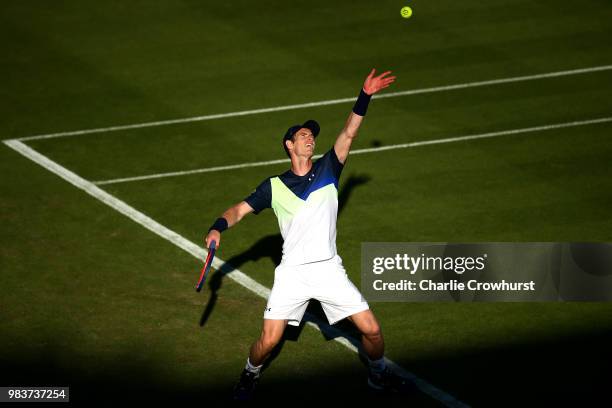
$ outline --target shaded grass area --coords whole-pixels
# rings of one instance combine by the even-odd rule
[[[547,341],[536,339],[516,344],[500,344],[468,351],[402,359],[398,361],[427,378],[437,378],[438,386],[475,406],[539,406],[543,403],[550,404],[584,403],[604,394],[610,370],[606,363],[611,358],[608,344],[612,337],[609,331],[563,334]],[[0,378],[3,384],[20,385],[47,384],[71,386],[71,401],[104,404],[114,401],[204,404],[228,404],[231,387],[217,371],[202,371],[188,381],[175,377],[157,362],[143,361],[141,350],[136,349],[111,359],[99,355],[86,358],[60,349],[49,343],[44,349],[29,349],[22,345],[22,356],[4,354],[0,359],[3,368]],[[269,404],[270,400],[291,399],[297,405],[317,403],[326,406],[337,403],[373,403],[394,406],[442,406],[418,391],[406,396],[373,394],[364,385],[364,375],[349,364],[328,361],[325,365],[314,369],[304,364],[298,372],[278,374],[279,369],[272,366],[264,372],[255,405]]]
[[[0,358],[3,369],[0,378],[3,384],[20,385],[49,384],[70,386],[70,402],[97,405],[124,402],[134,403],[201,404],[208,406],[232,405],[231,394],[232,387],[214,372],[200,372],[200,381],[180,382],[169,375],[165,375],[156,364],[133,360],[138,351],[124,355],[119,359],[108,360],[97,358],[90,362],[96,369],[74,363],[75,356],[61,353],[50,347],[39,353],[29,351],[24,358],[18,360],[11,358]],[[361,403],[384,404],[390,406],[403,406],[410,404],[422,407],[437,407],[443,405],[418,391],[408,395],[384,395],[371,392],[366,386],[364,372],[345,366],[331,363],[317,370],[307,369],[295,374],[274,375],[270,372],[264,372],[253,405],[264,406],[273,401],[291,400],[293,405],[301,406],[316,403],[326,406],[343,403]],[[87,363],[81,359],[80,364]]]
[[[612,337],[612,333],[608,330],[595,331],[559,333],[545,340],[528,338],[518,343],[498,342],[488,347],[476,348],[464,352],[438,353],[430,358],[399,360],[404,364],[411,367],[425,378],[439,378],[437,385],[474,406],[529,406],[583,404],[587,401],[593,402],[598,398],[604,398],[605,392],[610,374],[609,367],[606,363],[612,357],[608,345]]]

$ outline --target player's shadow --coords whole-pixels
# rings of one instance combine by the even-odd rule
[[[218,297],[218,292],[222,286],[223,278],[234,270],[239,268],[247,262],[253,262],[263,258],[270,258],[276,267],[280,264],[282,256],[282,248],[283,240],[281,234],[274,234],[263,237],[247,250],[227,260],[222,267],[217,270],[210,277],[208,284],[210,291],[210,296],[199,322],[201,327],[205,325],[213,311]],[[350,174],[343,182],[339,194],[338,216],[340,216],[347,204],[354,189],[369,182],[371,178],[365,174]],[[290,327],[286,332],[287,336],[292,336],[293,329]],[[299,337],[300,328],[295,338]]]

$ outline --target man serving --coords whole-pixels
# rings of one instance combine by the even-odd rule
[[[234,398],[243,400],[251,397],[257,383],[264,362],[281,339],[287,324],[299,325],[311,298],[320,302],[330,324],[348,318],[362,334],[362,347],[368,359],[368,385],[377,390],[400,390],[407,385],[405,380],[393,374],[386,366],[384,358],[384,342],[379,323],[355,285],[349,280],[336,249],[336,227],[338,207],[338,183],[352,144],[357,135],[372,95],[389,86],[395,79],[388,71],[376,76],[373,68],[366,79],[351,113],[331,149],[313,163],[315,140],[320,130],[319,124],[313,120],[289,128],[282,139],[283,147],[291,160],[291,168],[281,175],[267,178],[243,201],[226,210],[211,227],[206,238],[207,247],[214,240],[219,247],[222,232],[238,223],[245,215],[253,212],[257,214],[265,208],[272,208],[277,217],[284,243],[282,261],[275,270],[274,284],[264,312],[263,329],[260,337],[251,347],[246,365],[234,390]]]

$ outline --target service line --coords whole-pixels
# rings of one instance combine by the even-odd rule
[[[410,148],[429,145],[459,142],[470,140],[496,137],[543,131],[604,123],[612,121],[612,117],[601,118],[552,124],[493,132],[431,140],[426,140],[407,143],[352,150],[350,155],[373,153],[391,150]],[[172,177],[182,176],[195,174],[240,169],[250,167],[254,167],[265,166],[289,162],[289,158],[264,161],[243,163],[237,164],[196,169],[137,176],[96,181],[92,182],[97,185],[103,185]],[[321,155],[317,155],[313,158],[321,157]]]

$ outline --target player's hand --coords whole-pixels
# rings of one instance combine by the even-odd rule
[[[219,231],[215,230],[210,230],[208,234],[205,239],[206,247],[206,248],[210,248],[210,245],[212,241],[216,241],[216,248],[218,249],[220,245],[220,239],[221,235]]]
[[[392,71],[387,71],[378,76],[375,77],[375,69],[372,70],[365,80],[363,88],[364,92],[370,95],[374,94],[383,89],[388,87],[392,83],[393,83],[396,77],[394,76],[388,76]]]

